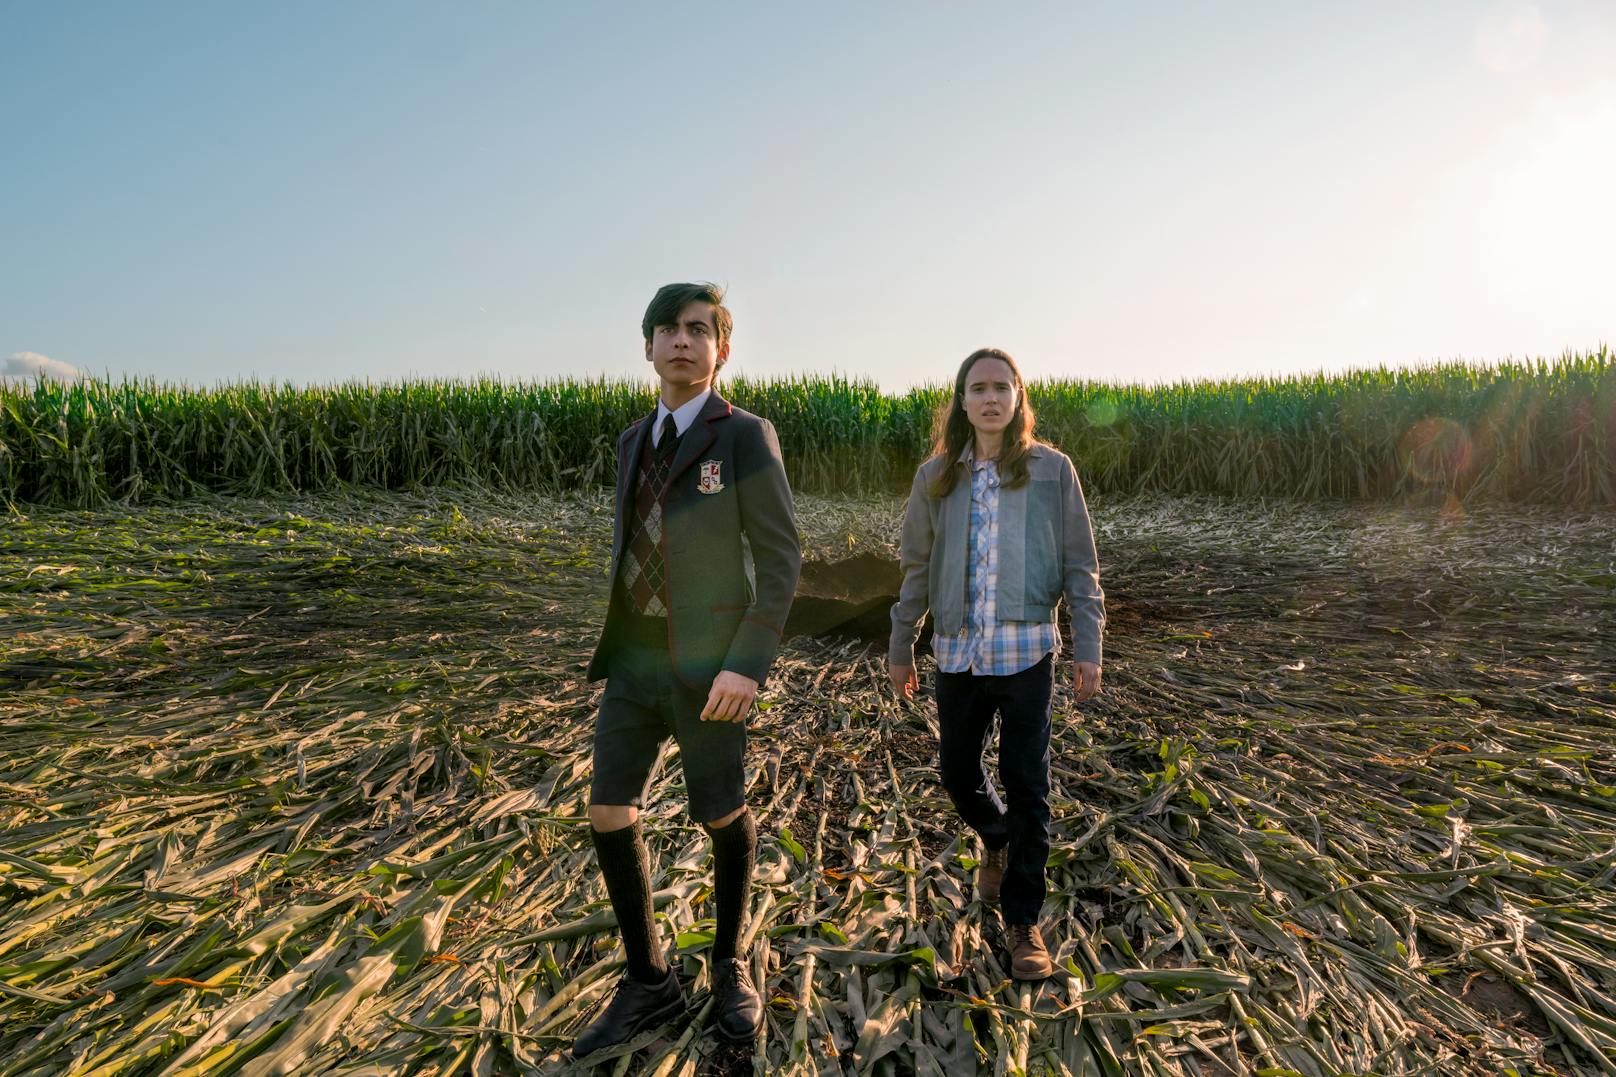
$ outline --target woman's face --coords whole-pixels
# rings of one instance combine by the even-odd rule
[[[962,400],[964,410],[972,426],[979,434],[992,435],[1002,434],[1014,415],[1018,404],[1015,377],[1008,363],[995,357],[984,357],[976,361],[967,372]]]

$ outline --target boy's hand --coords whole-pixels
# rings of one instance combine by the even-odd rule
[[[1101,685],[1101,667],[1095,663],[1078,660],[1073,662],[1073,679],[1076,700],[1080,702],[1090,699],[1099,692]]]
[[[913,665],[895,665],[889,661],[887,667],[889,677],[897,694],[902,698],[912,700],[919,686],[916,670]]]
[[[720,671],[713,682],[707,702],[700,716],[702,721],[743,721],[757,696],[758,684],[755,680],[733,671]]]

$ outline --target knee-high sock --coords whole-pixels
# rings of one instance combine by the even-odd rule
[[[751,878],[755,857],[757,831],[755,819],[749,809],[743,809],[742,813],[725,828],[706,827],[713,841],[714,861],[714,890],[716,901],[716,929],[712,955],[715,962],[735,957],[739,938],[750,900]]]
[[[637,820],[628,827],[605,832],[591,828],[591,833],[612,906],[617,918],[627,957],[627,972],[635,979],[645,983],[657,983],[666,978],[668,967],[657,944],[649,875],[649,855]]]

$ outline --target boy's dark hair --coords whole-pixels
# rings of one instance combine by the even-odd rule
[[[675,324],[681,311],[692,302],[703,301],[713,305],[717,345],[722,349],[729,339],[733,323],[732,315],[723,304],[725,292],[723,288],[708,282],[670,283],[658,289],[646,310],[642,322],[642,334],[645,340],[650,341],[656,326]]]

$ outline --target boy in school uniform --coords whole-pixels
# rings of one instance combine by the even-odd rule
[[[744,800],[745,720],[774,660],[800,572],[800,551],[793,505],[775,432],[768,421],[731,406],[712,386],[728,355],[732,319],[718,287],[703,283],[667,284],[655,294],[642,320],[645,354],[660,379],[657,411],[633,424],[619,437],[611,596],[605,627],[588,670],[589,679],[608,679],[596,722],[590,808],[592,838],[626,951],[626,971],[607,1010],[574,1041],[575,1058],[627,1040],[684,1009],[682,989],[658,942],[652,908],[649,860],[638,817],[661,744],[671,735],[679,745],[691,812],[712,838],[717,927],[711,954],[717,1030],[726,1041],[750,1042],[761,1024],[762,1005],[737,944],[750,897],[757,828]]]

